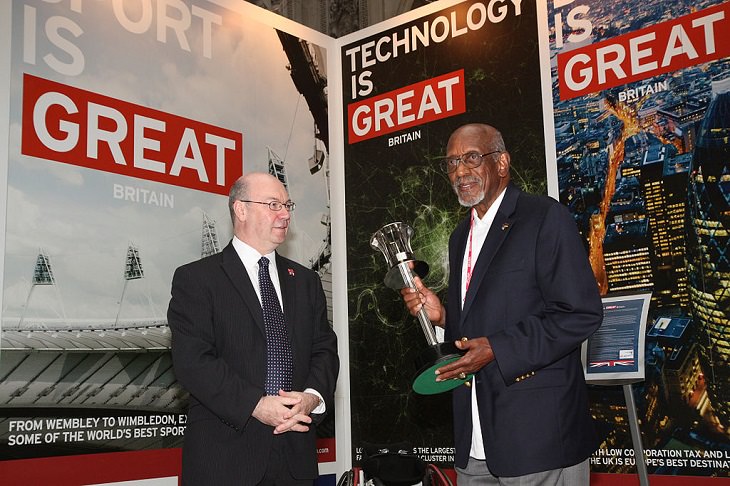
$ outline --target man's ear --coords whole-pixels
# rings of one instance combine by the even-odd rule
[[[234,213],[236,215],[236,219],[241,220],[243,220],[245,216],[245,203],[244,203],[240,201],[235,201],[233,205]]]
[[[505,152],[500,153],[498,161],[498,175],[501,177],[505,177],[509,175],[510,166],[511,160],[509,152]]]

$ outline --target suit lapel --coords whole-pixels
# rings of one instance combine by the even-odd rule
[[[475,265],[461,315],[461,320],[463,323],[465,317],[468,313],[474,300],[475,296],[494,257],[505,240],[511,229],[514,222],[513,217],[516,204],[519,194],[519,190],[509,184],[506,189],[505,195],[492,223]]]
[[[235,289],[251,312],[257,326],[263,334],[265,330],[261,305],[255,291],[253,284],[250,280],[246,268],[230,242],[221,253],[221,268],[231,281]]]

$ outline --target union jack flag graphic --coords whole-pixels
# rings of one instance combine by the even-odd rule
[[[632,366],[635,364],[635,360],[609,360],[607,361],[598,361],[590,363],[590,367],[593,368],[608,366],[610,367],[617,366]]]

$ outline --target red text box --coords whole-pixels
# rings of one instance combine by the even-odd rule
[[[243,134],[69,86],[25,73],[24,81],[21,154],[93,169],[219,194],[227,195],[229,187],[243,173]]]
[[[558,72],[561,101],[606,89],[730,56],[730,3],[724,1],[722,4],[646,28],[567,52],[558,55]]]

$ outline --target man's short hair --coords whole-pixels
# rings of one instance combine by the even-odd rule
[[[229,202],[228,200],[229,211],[231,218],[232,222],[235,222],[235,218],[234,203],[239,200],[248,199],[249,188],[249,184],[243,177],[239,177],[234,183],[231,187],[229,193]]]

